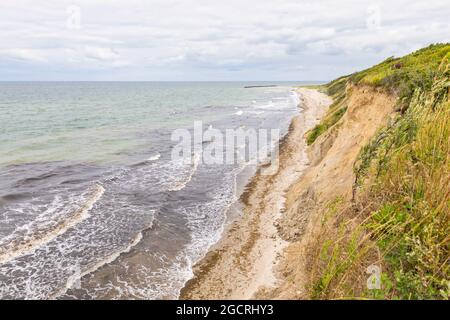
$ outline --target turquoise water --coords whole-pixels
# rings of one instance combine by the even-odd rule
[[[227,215],[227,210],[237,199],[239,174],[247,167],[246,163],[208,165],[200,161],[185,163],[171,160],[171,150],[175,143],[170,138],[174,129],[184,128],[192,131],[193,121],[203,121],[204,127],[212,126],[220,130],[243,128],[276,128],[285,133],[293,115],[298,113],[298,100],[289,83],[280,83],[277,87],[243,88],[256,83],[187,83],[115,82],[27,83],[0,83],[0,298],[129,299],[176,299],[179,291],[192,274],[192,266],[220,237]]]
[[[115,83],[97,83],[82,82],[78,83],[0,83],[0,149],[2,153],[0,166],[22,163],[44,161],[59,161],[67,159],[82,161],[104,161],[115,160],[122,154],[141,147],[148,147],[149,140],[139,134],[145,131],[162,128],[167,129],[191,126],[194,120],[212,121],[234,112],[234,108],[239,108],[265,102],[275,97],[280,90],[256,88],[244,89],[245,83],[131,83],[127,82]]]

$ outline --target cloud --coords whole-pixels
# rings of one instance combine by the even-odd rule
[[[110,48],[94,47],[85,47],[84,49],[84,53],[86,57],[92,59],[100,61],[115,61],[119,59],[120,55],[114,50]]]
[[[30,68],[29,78],[35,78],[37,71],[44,77],[48,73],[42,71],[50,62],[62,80],[81,79],[87,75],[96,79],[110,79],[113,73],[115,79],[154,80],[208,80],[291,79],[310,80],[329,79],[358,68],[367,67],[390,55],[400,55],[430,43],[450,41],[450,3],[446,0],[432,0],[425,2],[414,2],[403,0],[358,1],[354,0],[333,1],[329,0],[308,1],[294,0],[231,0],[223,1],[197,0],[74,0],[49,0],[45,1],[18,0],[4,1],[0,15],[0,65],[4,68],[14,69],[19,64],[34,64],[37,68]],[[71,16],[74,6],[79,8],[79,20]],[[79,21],[79,28],[69,28],[67,22]],[[21,79],[26,80],[26,74],[20,73]]]
[[[3,57],[7,59],[11,59],[19,61],[22,61],[26,63],[40,63],[45,62],[47,61],[41,53],[40,54],[38,50],[32,49],[13,48],[9,49],[6,49],[0,50],[0,57]]]

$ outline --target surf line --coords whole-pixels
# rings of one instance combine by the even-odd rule
[[[25,255],[34,251],[38,248],[63,234],[68,230],[81,222],[90,216],[89,212],[97,201],[102,197],[105,191],[104,187],[98,184],[95,189],[90,198],[76,211],[74,215],[67,220],[59,222],[56,227],[43,234],[38,230],[36,234],[31,236],[31,239],[26,241],[16,240],[11,241],[9,245],[0,250],[0,264],[8,262],[18,257]]]
[[[143,238],[143,232],[153,227],[153,221],[150,225],[138,233],[130,244],[124,248],[115,252],[101,260],[95,263],[86,270],[82,272],[76,272],[67,278],[66,285],[47,298],[50,300],[54,300],[63,295],[70,289],[79,289],[81,286],[81,279],[85,276],[94,272],[104,266],[113,262],[123,254],[128,253],[137,245],[138,245]]]
[[[193,176],[197,170],[199,163],[200,163],[202,154],[200,153],[195,153],[193,157],[193,162],[190,169],[189,173],[185,179],[177,183],[172,187],[167,190],[171,191],[179,191],[183,189],[192,179]]]

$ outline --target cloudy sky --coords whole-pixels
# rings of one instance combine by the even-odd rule
[[[343,0],[269,0],[75,0],[71,1],[51,0],[0,0],[0,80],[174,80],[273,80],[328,80],[369,66],[389,56],[398,56],[432,43],[450,41],[450,0],[415,1],[411,0],[367,1]]]

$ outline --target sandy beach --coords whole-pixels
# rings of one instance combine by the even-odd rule
[[[280,144],[279,167],[277,172],[271,175],[263,174],[260,168],[247,186],[240,199],[242,206],[242,214],[229,224],[225,230],[221,239],[194,268],[194,276],[181,291],[180,299],[250,299],[264,296],[264,292],[278,285],[277,268],[288,242],[282,239],[278,231],[277,225],[284,212],[286,192],[304,173],[310,165],[304,134],[316,125],[324,115],[332,100],[328,96],[313,89],[299,88],[297,92],[300,99],[299,107],[301,111],[292,120],[289,131]]]

